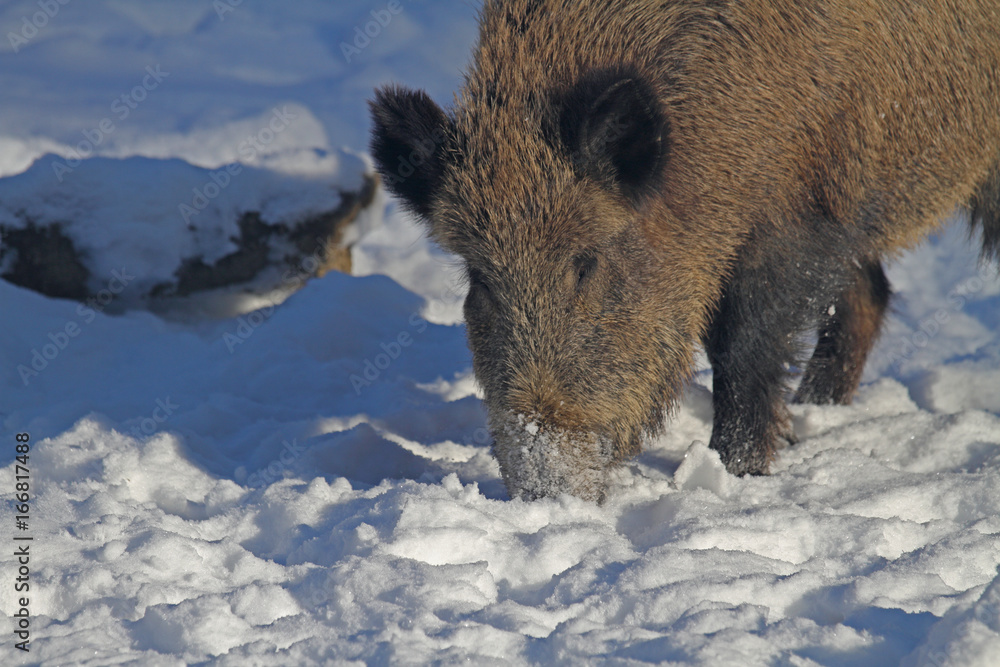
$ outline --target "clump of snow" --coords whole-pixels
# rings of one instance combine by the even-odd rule
[[[695,441],[684,455],[684,459],[674,474],[674,481],[678,488],[689,491],[700,488],[708,490],[722,497],[728,496],[730,492],[732,476],[727,473],[718,453],[710,449],[702,441]]]
[[[990,584],[979,599],[970,605],[961,605],[951,610],[932,626],[925,642],[901,663],[905,667],[916,665],[935,665],[943,667],[989,667],[996,664],[998,644],[997,637],[1000,633],[1000,577]]]

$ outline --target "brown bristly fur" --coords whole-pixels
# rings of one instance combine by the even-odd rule
[[[884,1],[721,0],[657,1],[486,0],[471,70],[450,114],[422,95],[393,87],[380,90],[374,103],[373,153],[389,188],[427,222],[433,239],[466,260],[471,286],[465,310],[474,363],[497,434],[496,450],[511,496],[533,497],[563,492],[599,499],[604,491],[563,478],[547,487],[504,461],[545,461],[540,437],[531,430],[517,437],[498,427],[520,414],[565,451],[576,452],[581,470],[614,464],[638,452],[643,436],[656,432],[690,372],[695,347],[704,342],[714,369],[716,417],[712,443],[732,473],[766,473],[778,440],[789,432],[783,398],[786,362],[795,361],[797,336],[819,324],[821,337],[798,398],[816,402],[849,402],[882,321],[889,293],[880,260],[916,242],[957,205],[970,204],[988,256],[1000,253],[1000,8],[994,0]],[[397,166],[410,157],[417,167],[412,175]]]

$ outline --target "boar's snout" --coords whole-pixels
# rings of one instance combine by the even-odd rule
[[[588,500],[600,502],[604,500],[607,484],[607,470],[613,459],[610,440],[593,432],[576,432],[544,422],[536,415],[504,411],[490,414],[490,425],[494,438],[493,451],[498,461],[503,479],[511,497],[531,500],[566,493]]]

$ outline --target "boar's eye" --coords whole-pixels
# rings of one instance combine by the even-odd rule
[[[494,308],[494,303],[492,291],[481,273],[474,269],[469,270],[469,278],[470,284],[468,293],[465,304],[465,309],[467,316],[480,316],[488,314],[492,312]]]
[[[589,253],[585,253],[574,258],[573,265],[573,272],[576,292],[580,294],[586,289],[598,267],[598,260],[596,256]]]

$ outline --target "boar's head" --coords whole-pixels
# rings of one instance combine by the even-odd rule
[[[685,267],[690,249],[664,247],[662,227],[673,218],[660,193],[670,156],[670,129],[667,114],[653,87],[634,71],[596,69],[555,90],[512,93],[491,82],[470,82],[452,113],[446,113],[425,94],[392,86],[379,90],[371,106],[374,123],[372,151],[386,186],[427,225],[432,238],[464,260],[469,286],[464,311],[476,378],[483,388],[497,460],[511,497],[530,499],[564,492],[590,499],[603,499],[610,467],[639,451],[643,436],[658,430],[691,365],[692,342],[700,333],[698,282]]]

